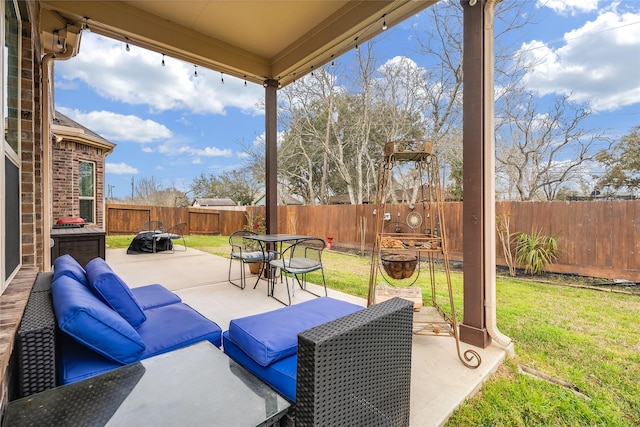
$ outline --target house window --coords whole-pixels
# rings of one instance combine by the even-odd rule
[[[95,213],[95,163],[86,161],[79,161],[79,205],[80,217],[87,223],[94,223]]]
[[[20,40],[21,28],[17,3],[11,0],[6,0],[0,3],[3,18],[0,22],[0,35],[3,54],[0,60],[0,66],[2,78],[1,94],[2,102],[2,120],[0,120],[0,130],[3,136],[0,146],[0,192],[1,196],[0,201],[0,254],[0,294],[5,289],[13,276],[19,269],[21,262],[21,219],[20,180],[21,172],[20,149],[20,59]]]

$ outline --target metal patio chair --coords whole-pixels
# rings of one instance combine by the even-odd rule
[[[229,243],[231,247],[230,259],[228,277],[228,281],[234,285],[244,289],[246,285],[246,277],[245,264],[260,263],[261,265],[254,287],[263,275],[265,255],[261,247],[258,242],[246,238],[245,237],[258,234],[248,230],[239,230],[232,233],[229,238]],[[241,263],[240,276],[240,285],[231,280],[231,270],[233,261],[238,261]]]
[[[315,271],[320,270],[325,293],[327,297],[327,291],[322,259],[322,253],[326,245],[324,240],[320,238],[307,238],[309,239],[299,240],[284,250],[280,258],[269,261],[272,268],[278,268],[285,277],[285,282],[287,289],[289,304],[291,304],[291,294],[289,291],[288,276],[290,275],[292,279],[292,292],[295,297],[294,283],[297,282],[302,290],[317,296],[321,296],[307,289],[307,274]],[[273,288],[275,285],[275,274],[271,279],[271,294],[273,297]],[[278,300],[283,304],[285,302]]]
[[[146,232],[161,233],[163,232],[163,223],[160,221],[148,221],[139,227],[135,230],[138,234]]]
[[[184,247],[183,251],[187,251],[187,246],[184,238],[187,222],[182,222],[172,226],[165,232],[154,235],[157,240],[164,239],[170,239],[172,242],[171,249],[172,253],[176,252],[173,243],[174,240],[181,240]]]

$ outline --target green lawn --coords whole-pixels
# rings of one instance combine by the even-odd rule
[[[500,277],[497,282],[497,321],[501,331],[515,342],[515,358],[509,360],[485,383],[480,392],[460,407],[448,421],[446,426],[640,426],[640,296],[606,292]],[[370,271],[370,258],[326,250],[323,259],[328,287],[366,298]],[[230,250],[227,236],[186,236],[188,246],[226,257]],[[519,367],[523,365],[575,386],[574,390],[520,373]],[[458,319],[462,319],[462,274],[452,273]],[[132,236],[106,237],[109,247],[127,247]],[[426,273],[413,286],[421,285],[426,302],[431,298]],[[437,283],[446,283],[442,272],[437,273]]]

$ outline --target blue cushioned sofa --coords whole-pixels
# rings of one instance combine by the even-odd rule
[[[102,258],[96,258],[89,262],[84,270],[70,255],[64,255],[54,260],[54,272],[51,285],[51,294],[56,321],[59,331],[57,335],[57,358],[58,384],[67,384],[105,372],[130,363],[206,340],[220,348],[222,328],[181,301],[177,295],[158,284],[130,289]]]

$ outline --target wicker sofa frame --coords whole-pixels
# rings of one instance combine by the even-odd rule
[[[409,426],[413,305],[411,301],[395,298],[302,332],[298,337],[298,347],[296,403],[281,421],[281,426]],[[55,343],[56,327],[49,287],[52,277],[50,273],[40,273],[32,290],[17,338],[18,384],[18,398],[56,387]]]
[[[27,396],[56,387],[57,382],[56,365],[56,323],[51,294],[52,272],[39,273],[30,294],[16,338],[16,357],[18,373],[15,394],[19,397]]]
[[[409,426],[412,338],[413,302],[398,298],[389,300],[300,333],[298,337],[298,351],[296,393],[296,402],[286,419],[290,426]]]

